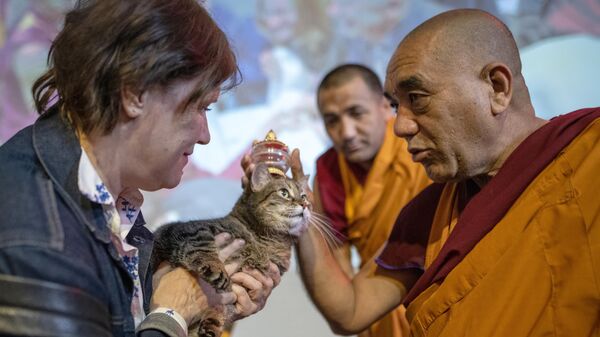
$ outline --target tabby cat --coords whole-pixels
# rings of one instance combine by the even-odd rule
[[[230,213],[223,218],[172,223],[163,226],[156,231],[152,262],[155,267],[165,260],[173,266],[180,266],[198,275],[219,291],[231,291],[230,280],[223,263],[219,260],[214,238],[218,233],[227,232],[235,238],[241,238],[246,242],[242,249],[227,261],[241,261],[240,267],[250,267],[266,272],[270,261],[277,265],[282,275],[287,269],[291,246],[294,241],[308,226],[310,214],[308,200],[304,192],[308,178],[294,179],[271,175],[265,165],[259,164],[254,171],[248,185]],[[190,336],[211,337],[220,336],[224,322],[224,314],[210,309],[199,322],[190,327]]]

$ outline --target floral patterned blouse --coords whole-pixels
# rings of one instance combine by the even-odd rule
[[[78,181],[79,189],[89,200],[102,205],[107,222],[110,226],[112,234],[112,240],[120,255],[123,263],[132,279],[134,287],[131,308],[135,323],[137,327],[145,317],[143,306],[142,288],[138,272],[139,258],[138,249],[128,244],[125,239],[136,220],[143,202],[143,196],[139,190],[130,189],[122,192],[115,201],[114,197],[110,194],[106,187],[85,151],[82,148],[82,154],[80,160],[78,174]]]

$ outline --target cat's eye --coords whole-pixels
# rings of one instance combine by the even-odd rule
[[[308,200],[307,195],[303,193],[302,195],[301,193],[301,197],[302,201],[306,201]]]
[[[284,188],[279,190],[279,194],[284,198],[289,199],[290,195],[289,191],[286,189]]]

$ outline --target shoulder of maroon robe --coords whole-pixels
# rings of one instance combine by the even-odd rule
[[[327,217],[331,220],[335,235],[341,240],[346,241],[348,222],[345,213],[345,205],[346,197],[340,170],[338,154],[334,148],[330,148],[317,159],[316,169],[317,168],[316,178],[319,184],[319,191],[324,212]],[[369,171],[350,163],[346,163],[351,171],[361,184],[365,182]]]
[[[346,241],[347,229],[347,221],[345,213],[345,198],[346,198],[339,167],[338,155],[334,148],[330,148],[316,160],[316,178],[318,182],[319,193],[324,212],[330,221],[334,230],[334,234],[341,240]]]
[[[376,260],[377,264],[386,269],[394,270],[409,269],[418,269],[423,270],[424,266],[425,253],[427,245],[432,222],[441,194],[445,184],[433,183],[427,187],[416,196],[400,211],[392,231],[382,252]]]
[[[488,182],[481,191],[471,198],[460,215],[456,225],[437,257],[408,293],[404,303],[407,305],[432,284],[443,280],[448,274],[493,227],[501,220],[512,205],[527,187],[554,159],[558,154],[592,122],[600,116],[600,108],[590,108],[579,110],[554,118],[526,138],[509,156],[495,177]]]

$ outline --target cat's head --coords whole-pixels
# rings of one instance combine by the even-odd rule
[[[263,164],[258,164],[254,170],[249,184],[244,193],[245,202],[247,206],[246,211],[251,212],[253,216],[263,228],[254,229],[262,233],[283,234],[287,234],[296,237],[300,235],[308,226],[310,216],[309,203],[305,191],[307,189],[308,177],[304,177],[297,179],[273,175],[268,172],[267,166]]]

